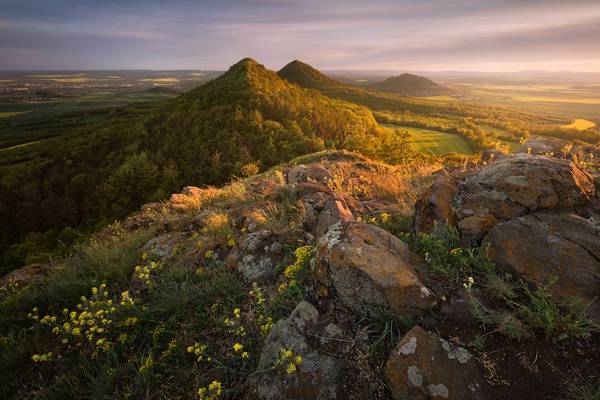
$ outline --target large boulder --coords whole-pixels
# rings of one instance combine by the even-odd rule
[[[405,243],[390,233],[376,226],[354,221],[339,221],[331,227],[327,233],[319,239],[312,273],[317,297],[323,306],[331,306],[334,299],[338,299],[347,307],[356,312],[363,313],[374,307],[382,307],[398,314],[415,316],[435,305],[435,295],[422,281],[421,259],[410,251]]]
[[[423,232],[430,233],[436,224],[444,225],[448,224],[452,225],[455,224],[455,212],[453,207],[453,203],[457,192],[457,187],[453,179],[444,175],[438,175],[428,190],[421,198],[417,200],[415,207],[415,213],[413,223],[413,230],[418,233]]]
[[[505,220],[524,215],[537,210],[561,207],[573,207],[585,204],[596,193],[593,178],[575,164],[569,161],[540,156],[517,155],[491,164],[470,177],[461,185],[458,214],[460,219],[476,215],[481,217],[490,215],[499,220]]]
[[[319,324],[319,312],[309,302],[300,302],[287,319],[278,321],[273,327],[265,341],[257,368],[257,373],[250,378],[247,383],[247,399],[274,400],[284,399],[289,400],[330,400],[344,398],[342,360],[334,355],[339,352],[338,346],[340,342],[341,330],[333,324]],[[297,356],[301,356],[301,362],[297,364],[295,372],[290,373],[286,372],[286,365],[294,360]],[[282,365],[278,365],[282,349],[291,351],[293,355]]]
[[[596,215],[584,218],[572,211],[538,212],[501,223],[493,227],[483,241],[483,246],[488,249],[488,257],[501,268],[517,274],[528,282],[534,284],[550,281],[551,277],[557,277],[558,281],[550,287],[551,293],[562,298],[580,297],[587,302],[594,300],[589,311],[591,316],[600,322],[600,304],[597,299],[600,295],[600,216]]]
[[[479,366],[470,353],[465,349],[454,345],[434,334],[415,326],[402,338],[396,347],[391,353],[385,367],[385,373],[395,398],[418,400],[442,399],[453,400],[477,400],[484,399],[484,379]]]

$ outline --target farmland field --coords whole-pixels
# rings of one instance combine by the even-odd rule
[[[572,123],[563,126],[564,128],[571,129],[576,129],[581,131],[585,130],[590,129],[596,126],[596,123],[583,119],[575,119]]]
[[[573,118],[583,118],[593,120],[600,120],[600,86],[590,85],[560,85],[524,84],[520,85],[512,84],[494,84],[460,83],[451,86],[463,93],[466,101],[494,105],[516,109],[523,111],[537,113],[544,113]]]
[[[454,153],[470,155],[474,153],[473,149],[465,139],[459,135],[426,129],[403,126],[391,124],[382,124],[383,127],[389,129],[402,129],[411,132],[413,146],[414,150],[425,154],[442,155]]]

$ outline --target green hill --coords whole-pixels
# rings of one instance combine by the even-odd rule
[[[0,151],[0,251],[5,253],[3,269],[37,260],[30,255],[42,253],[59,239],[67,245],[80,237],[72,230],[91,230],[128,214],[145,202],[159,200],[186,185],[219,185],[242,173],[244,166],[251,164],[263,169],[300,155],[325,148],[341,147],[349,135],[368,135],[376,132],[378,125],[368,109],[342,101],[328,98],[316,91],[308,91],[285,81],[253,60],[245,59],[231,67],[227,73],[176,98],[144,106],[131,106],[89,116],[84,113],[69,117],[69,126],[60,126],[60,118],[55,121],[55,136]],[[26,238],[25,243],[9,247]]]
[[[308,64],[295,60],[283,67],[278,73],[281,78],[305,88],[315,89],[329,97],[341,99],[365,106],[374,111],[382,111],[403,112],[408,111],[416,113],[433,115],[442,113],[456,117],[468,116],[471,110],[476,108],[463,105],[456,102],[445,102],[402,96],[396,93],[387,93],[372,89],[354,86],[337,81],[326,76]]]
[[[367,88],[387,92],[396,93],[405,96],[435,96],[453,94],[452,90],[441,85],[425,77],[406,73],[389,78],[383,81],[374,83],[365,87]]]

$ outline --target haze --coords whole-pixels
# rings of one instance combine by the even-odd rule
[[[0,70],[97,69],[223,69],[243,57],[251,56],[276,70],[292,59],[301,59],[322,69],[377,69],[511,71],[521,70],[576,71],[600,72],[600,4],[597,0],[572,2],[558,1],[410,1],[315,1],[311,0],[283,1],[268,0],[248,1],[132,1],[18,0],[0,0]]]

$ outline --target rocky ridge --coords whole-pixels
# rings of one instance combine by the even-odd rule
[[[260,399],[408,398],[413,399],[507,399],[522,391],[533,399],[544,399],[549,390],[537,388],[541,380],[557,378],[552,372],[540,372],[538,366],[511,354],[509,361],[492,359],[466,338],[474,336],[469,330],[478,325],[468,305],[474,296],[488,307],[484,292],[447,286],[428,269],[430,254],[420,254],[397,236],[408,235],[409,228],[417,234],[443,235],[449,225],[458,231],[464,244],[485,250],[491,263],[534,286],[559,278],[550,288],[552,295],[565,300],[578,296],[592,305],[585,310],[590,317],[600,322],[600,310],[595,300],[600,291],[600,203],[597,180],[572,161],[539,155],[519,154],[503,158],[472,171],[436,171],[432,179],[417,171],[382,165],[353,154],[336,151],[296,162],[220,189],[188,187],[165,202],[146,205],[122,224],[126,231],[153,229],[157,234],[139,250],[168,268],[193,269],[209,260],[220,260],[248,284],[256,283],[273,297],[283,285],[289,285],[287,269],[283,274],[280,266],[291,262],[285,249],[298,243],[313,245],[303,298],[286,317],[275,321],[261,348],[256,370],[245,382],[243,398]],[[386,316],[386,325],[396,318],[410,318],[410,329],[386,328],[390,347],[378,356],[364,356],[373,344],[363,322],[376,313]],[[2,287],[18,279],[20,288],[48,273],[48,267],[29,266],[1,279]],[[496,370],[498,364],[510,362],[531,381],[515,379],[513,387],[507,390],[508,372]],[[134,273],[130,288],[138,293],[146,290],[144,280]],[[282,358],[293,360],[294,372],[289,374],[277,367]],[[411,228],[408,223],[412,214],[403,205],[417,198]],[[507,344],[498,338],[489,351],[501,351]],[[114,227],[95,235],[100,239]],[[531,349],[525,347],[520,355],[526,357]],[[453,324],[461,311],[461,325]],[[575,354],[574,363],[586,357]],[[282,356],[282,349],[293,355]],[[400,181],[404,186],[392,187]]]

